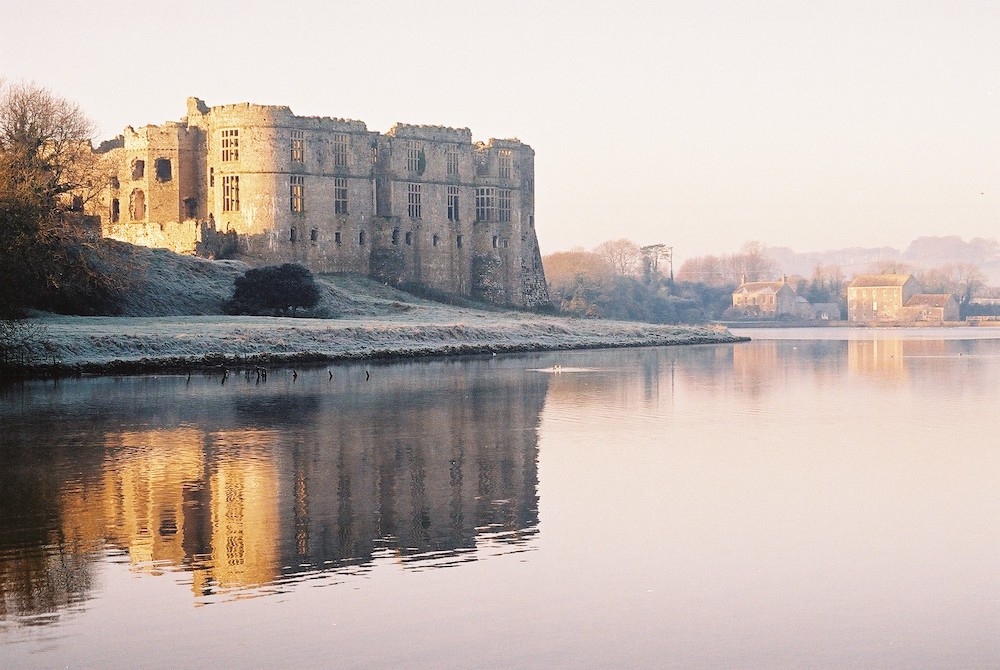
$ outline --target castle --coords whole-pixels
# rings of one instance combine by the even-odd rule
[[[369,131],[363,121],[294,115],[288,107],[244,103],[209,107],[200,98],[187,99],[187,116],[179,121],[132,130],[98,147],[111,169],[110,188],[98,208],[104,236],[136,244],[204,255],[238,254],[258,263],[298,262],[316,272],[356,272],[393,284],[412,284],[501,304],[532,308],[549,301],[534,224],[534,151],[516,138],[473,143],[470,130],[398,123],[385,134]]]

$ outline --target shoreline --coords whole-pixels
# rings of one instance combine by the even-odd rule
[[[119,376],[262,367],[338,363],[368,360],[385,361],[567,350],[739,343],[751,338],[733,335],[728,329],[715,326],[680,326],[542,316],[522,313],[495,313],[461,310],[460,318],[409,319],[405,317],[329,319],[308,319],[253,317],[47,317],[30,320],[44,329],[47,360],[6,372],[3,376],[22,378],[68,377],[87,375]]]

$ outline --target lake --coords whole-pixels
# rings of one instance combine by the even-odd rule
[[[684,667],[999,667],[1000,655],[1000,328],[921,330],[810,329],[746,331],[753,343],[593,351],[348,365],[246,374],[66,379],[0,387],[0,667],[332,667],[345,668]]]

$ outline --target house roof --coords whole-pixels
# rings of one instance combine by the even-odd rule
[[[947,303],[949,299],[953,300],[952,294],[914,294],[906,303],[907,307],[921,306],[932,307],[943,307]]]
[[[903,285],[913,277],[909,274],[863,274],[854,278],[848,288],[869,287],[894,287]]]
[[[739,293],[753,294],[766,293],[775,293],[784,286],[791,288],[786,281],[765,282],[759,281],[757,282],[743,282],[734,292],[734,294]]]

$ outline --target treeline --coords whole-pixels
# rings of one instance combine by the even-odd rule
[[[717,318],[731,302],[731,290],[698,281],[673,281],[669,249],[661,245],[642,247],[629,240],[621,239],[603,243],[590,251],[579,249],[547,255],[543,260],[550,293],[560,312],[564,315],[664,323],[698,323]]]

